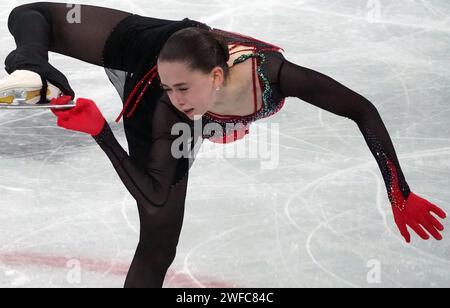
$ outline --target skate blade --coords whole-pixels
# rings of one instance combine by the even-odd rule
[[[63,109],[72,108],[76,106],[75,102],[71,101],[64,105],[51,105],[50,103],[40,104],[36,103],[36,101],[40,96],[40,90],[28,89],[13,89],[0,92],[0,109],[47,109],[51,108],[56,109]],[[47,95],[50,95],[50,89],[47,90]]]
[[[12,110],[17,109],[15,110],[24,109],[66,109],[76,107],[76,103],[73,101],[71,101],[64,105],[51,105],[50,103],[44,104],[37,104],[33,105],[25,103],[11,104],[6,104],[0,103],[0,109],[7,109]]]
[[[37,101],[36,100],[40,98],[40,89],[32,88],[23,88],[21,89],[12,89],[4,90],[0,92],[0,103],[5,104],[12,104],[17,101],[17,102],[22,101],[26,103],[33,104]],[[48,88],[46,95],[50,95],[50,91]]]

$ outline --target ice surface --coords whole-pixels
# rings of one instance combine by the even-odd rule
[[[274,117],[252,126],[254,130],[274,132],[279,126],[279,161],[276,168],[264,169],[256,159],[211,158],[207,156],[237,145],[215,146],[205,143],[203,152],[191,170],[185,222],[177,257],[167,277],[165,286],[306,287],[450,287],[450,237],[444,232],[445,240],[424,242],[414,236],[412,245],[405,245],[394,223],[381,174],[357,126],[347,119],[323,111],[297,99],[288,99],[285,108]],[[218,28],[244,33],[285,47],[285,57],[296,63],[325,73],[366,97],[376,105],[393,139],[404,173],[412,190],[450,212],[450,123],[449,91],[450,63],[450,2],[445,0],[362,1],[358,0],[318,1],[277,0],[251,1],[172,1],[111,1],[97,0],[95,4],[117,8],[148,16],[171,19],[192,18]],[[1,111],[0,117],[0,287],[121,287],[138,240],[138,218],[135,203],[119,179],[106,156],[89,135],[62,130],[56,126],[56,118],[48,111]],[[50,62],[66,74],[79,96],[94,99],[110,123],[119,141],[127,148],[122,126],[113,122],[122,107],[102,68],[52,53]],[[16,45],[5,24],[11,8],[28,1],[3,1],[0,5],[0,55],[3,60]],[[248,140],[259,142],[253,134]],[[77,265],[81,266],[81,275],[77,275]],[[88,5],[93,1],[77,1]]]

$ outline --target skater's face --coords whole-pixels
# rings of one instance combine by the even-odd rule
[[[163,90],[167,93],[173,105],[179,110],[184,113],[193,121],[194,116],[202,116],[213,107],[218,95],[216,89],[222,85],[224,81],[224,77],[223,70],[219,67],[214,68],[210,73],[206,74],[199,70],[191,69],[187,63],[179,62],[174,62],[158,61],[158,70]]]

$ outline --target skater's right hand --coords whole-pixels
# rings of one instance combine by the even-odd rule
[[[67,129],[86,133],[95,136],[101,132],[105,124],[105,119],[101,112],[98,108],[94,101],[82,98],[78,98],[76,102],[76,107],[65,109],[57,110],[54,108],[50,109],[58,117],[57,126]],[[64,96],[51,100],[51,105],[65,105],[71,100],[71,96]]]

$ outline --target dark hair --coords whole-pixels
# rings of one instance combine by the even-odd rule
[[[167,40],[159,54],[159,60],[164,61],[178,61],[187,63],[192,70],[199,70],[205,73],[210,73],[213,68],[219,66],[224,70],[225,78],[229,75],[229,69],[227,63],[230,57],[227,43],[223,37],[211,31],[204,29],[193,27],[189,27],[176,32]]]

